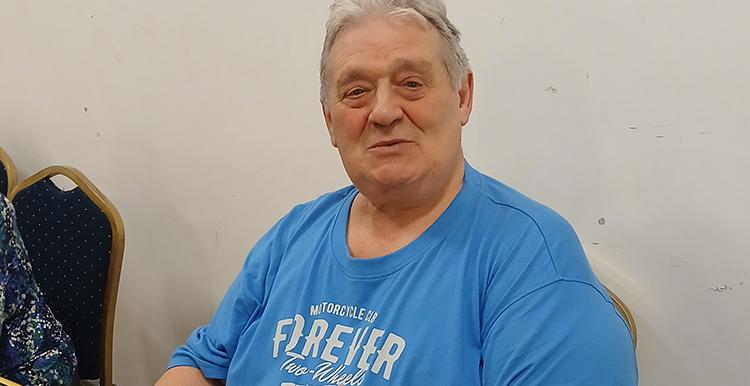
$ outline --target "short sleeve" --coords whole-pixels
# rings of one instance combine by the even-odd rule
[[[624,321],[619,315],[608,297],[600,292],[596,287],[584,282],[560,280],[530,292],[513,303],[496,318],[482,342],[482,384],[486,386],[584,386],[637,386],[638,378],[635,354],[631,336]]]
[[[188,366],[198,368],[207,379],[226,379],[229,365],[237,347],[239,338],[245,328],[258,318],[261,312],[266,291],[274,277],[274,246],[278,245],[279,223],[258,241],[249,254],[241,271],[228,290],[209,324],[198,328],[192,332],[185,344],[177,348],[167,367]]]

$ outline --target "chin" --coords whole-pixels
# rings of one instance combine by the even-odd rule
[[[402,165],[388,165],[371,170],[369,178],[372,184],[379,186],[385,189],[396,189],[408,186],[420,179],[421,173],[410,167],[405,167]]]
[[[403,189],[412,186],[422,180],[430,173],[429,169],[422,160],[404,157],[400,159],[382,160],[368,160],[362,163],[344,163],[345,167],[350,178],[354,184],[360,191],[383,194],[390,191]]]

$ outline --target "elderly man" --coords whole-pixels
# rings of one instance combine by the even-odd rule
[[[158,385],[351,385],[637,385],[634,350],[627,327],[591,270],[574,231],[559,215],[475,170],[464,161],[460,134],[472,111],[473,77],[460,43],[459,33],[447,18],[444,5],[438,0],[338,0],[332,5],[321,61],[321,96],[323,112],[333,146],[337,149],[353,185],[294,208],[256,244],[209,325],[198,328],[176,352]]]

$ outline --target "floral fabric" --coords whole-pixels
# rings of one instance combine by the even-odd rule
[[[6,198],[0,194],[0,375],[23,385],[43,386],[60,385],[71,385],[75,374],[76,360],[72,342],[46,304],[34,279],[27,252],[20,237],[16,223],[14,210]]]

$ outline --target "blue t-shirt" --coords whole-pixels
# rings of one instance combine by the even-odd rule
[[[466,163],[463,188],[439,219],[412,243],[388,256],[371,259],[353,259],[347,250],[346,231],[350,206],[358,191],[350,186],[294,208],[256,244],[210,323],[193,331],[186,344],[177,349],[168,366],[197,366],[207,378],[226,379],[229,386],[410,385],[448,385],[631,386],[637,384],[636,360],[630,333],[601,284],[596,280],[572,227],[556,213],[495,180],[477,172]]]

